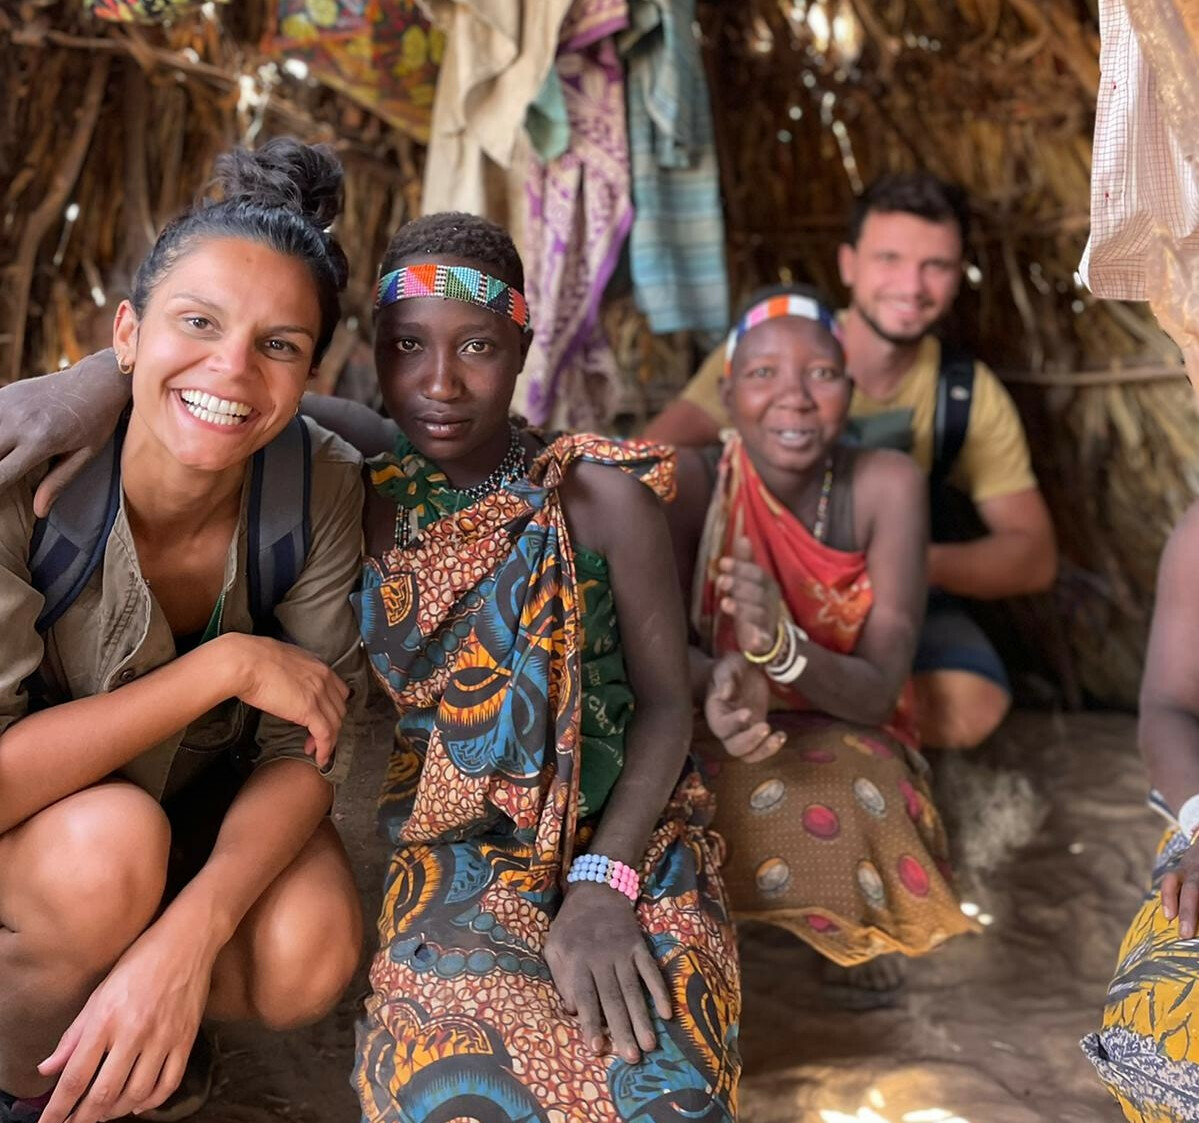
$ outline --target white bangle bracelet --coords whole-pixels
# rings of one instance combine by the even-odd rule
[[[783,626],[786,636],[782,651],[766,668],[766,673],[771,680],[783,685],[788,685],[794,682],[800,677],[807,665],[808,659],[800,650],[800,643],[807,642],[809,638],[806,632],[790,621],[784,621]]]
[[[1187,839],[1193,841],[1199,828],[1199,793],[1187,799],[1178,810],[1177,819],[1183,833]]]

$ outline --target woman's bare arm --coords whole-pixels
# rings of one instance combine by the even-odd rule
[[[583,464],[572,472],[563,491],[573,540],[603,553],[608,561],[626,667],[636,704],[625,738],[625,765],[611,795],[592,844],[596,851],[634,866],[640,861],[650,835],[678,779],[691,739],[692,707],[687,668],[686,625],[663,507],[647,486],[616,469]]]
[[[390,451],[394,446],[399,430],[394,422],[359,403],[340,398],[308,392],[304,394],[301,403],[301,411],[322,426],[336,434],[368,458]]]
[[[0,493],[54,457],[62,458],[42,480],[35,495],[34,510],[38,517],[44,517],[63,488],[107,442],[131,396],[131,379],[120,372],[112,348],[88,356],[60,372],[22,380],[0,388]]]
[[[224,818],[209,860],[169,907],[168,913],[186,915],[214,955],[229,941],[251,907],[304,846],[331,805],[334,789],[316,770],[298,760],[280,759],[256,769],[239,791]]]
[[[0,737],[0,834],[65,796],[98,782],[231,696],[310,728],[318,761],[331,755],[344,714],[346,687],[318,660],[299,648],[269,640],[230,632],[114,691],[75,700],[32,713],[9,726]]]
[[[670,536],[673,557],[685,614],[689,611],[696,559],[714,483],[714,475],[705,460],[703,450],[681,447],[676,454],[676,497],[663,507]],[[691,643],[688,653],[692,703],[696,706],[703,706],[714,660],[695,643]]]
[[[625,760],[590,844],[590,851],[638,868],[653,830],[680,774],[691,734],[691,707],[687,676],[684,619],[665,520],[658,502],[647,487],[616,469],[584,464],[572,470],[561,490],[573,541],[605,554],[608,562],[625,662],[635,699],[634,713],[625,736]],[[595,1053],[603,1052],[602,1024],[606,1024],[613,1050],[631,1064],[656,1045],[656,1034],[648,1015],[644,987],[662,1018],[671,1016],[671,997],[629,901],[610,886],[580,882],[570,886],[544,946],[546,959],[567,1009],[578,1012],[584,1039]]]
[[[1168,541],[1160,562],[1155,605],[1140,696],[1138,740],[1153,786],[1161,793],[1175,813],[1185,800],[1199,793],[1199,682],[1195,638],[1199,633],[1199,521],[1199,503],[1188,510]]]
[[[104,778],[232,695],[231,652],[221,637],[120,689],[37,711],[10,726],[0,737],[0,835],[45,807]]]
[[[63,458],[42,481],[35,496],[35,514],[43,518],[68,482],[106,444],[131,396],[131,378],[119,371],[114,351],[109,347],[59,372],[23,380],[0,388],[0,492],[25,476],[35,467],[57,457]],[[399,431],[393,422],[359,403],[309,392],[304,395],[300,409],[323,427],[334,432],[369,457],[392,449]]]

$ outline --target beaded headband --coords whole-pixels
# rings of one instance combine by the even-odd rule
[[[434,297],[474,304],[511,319],[524,333],[532,330],[527,302],[522,293],[507,283],[471,267],[423,263],[393,270],[380,278],[377,289],[376,310],[401,300],[422,297]]]
[[[826,330],[836,335],[836,321],[833,312],[818,301],[810,297],[796,294],[783,294],[766,298],[752,305],[743,315],[729,333],[726,346],[724,374],[727,378],[731,373],[733,356],[743,336],[754,327],[771,319],[790,316],[807,319],[820,323]]]

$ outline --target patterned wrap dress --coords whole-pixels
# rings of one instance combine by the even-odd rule
[[[540,454],[526,475],[461,511],[445,477],[404,443],[372,464],[374,486],[418,522],[419,538],[367,563],[364,588],[354,599],[372,668],[398,708],[395,744],[380,803],[381,825],[393,845],[365,1016],[359,1028],[354,1083],[368,1123],[431,1123],[435,1121],[722,1121],[736,1119],[740,985],[736,950],[710,834],[711,795],[688,765],[650,841],[640,868],[643,888],[636,913],[673,996],[673,1018],[654,1021],[659,1046],[636,1065],[586,1049],[576,1020],[565,1014],[541,950],[563,898],[564,871],[586,844],[623,761],[623,735],[634,701],[626,678],[605,560],[571,547],[557,490],[569,465],[577,459],[618,466],[664,495],[673,488],[673,461],[646,444],[619,445],[596,437],[562,437]]]
[[[928,766],[918,751],[910,685],[904,689],[893,717],[882,727],[860,726],[816,711],[799,690],[772,684],[771,726],[789,733],[783,749],[762,762],[746,763],[730,757],[706,729],[699,733],[696,748],[717,798],[717,829],[726,842],[725,878],[737,918],[767,921],[789,930],[832,961],[850,967],[889,951],[914,956],[930,951],[955,934],[979,930],[961,911],[949,864],[947,840],[928,785]],[[694,584],[693,623],[703,648],[712,655],[738,650],[732,619],[718,611],[717,561],[731,553],[737,534],[750,540],[754,559],[780,586],[784,612],[818,645],[840,654],[853,653],[874,599],[864,553],[835,550],[817,538],[765,488],[738,435],[726,440],[699,552]]]
[[[1120,947],[1116,970],[1108,990],[1101,1030],[1083,1039],[1082,1048],[1131,1123],[1192,1123],[1199,1118],[1199,1023],[1190,1024],[1196,1012],[1196,985],[1199,980],[1199,938],[1180,939],[1177,921],[1165,918],[1160,897],[1161,881],[1187,850],[1187,838],[1175,822],[1159,842],[1147,894]],[[1161,797],[1154,793],[1149,804],[1172,819]]]

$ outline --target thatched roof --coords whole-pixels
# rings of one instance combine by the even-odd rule
[[[836,288],[835,252],[853,192],[883,170],[924,166],[968,187],[975,211],[971,278],[953,327],[1008,379],[1032,432],[1037,467],[1055,512],[1067,562],[1060,589],[1082,684],[1108,700],[1133,700],[1158,547],[1195,490],[1199,458],[1189,386],[1178,378],[1177,353],[1142,307],[1094,301],[1074,278],[1087,230],[1090,141],[1098,76],[1098,30],[1093,1],[1062,0],[699,0],[720,151],[734,293],[783,274]],[[13,169],[3,185],[4,300],[0,332],[0,381],[54,367],[106,337],[108,312],[154,230],[203,183],[213,153],[244,136],[285,132],[334,142],[346,162],[348,207],[340,232],[355,264],[340,355],[364,332],[373,269],[387,236],[418,206],[421,146],[348,98],[261,63],[266,3],[239,3],[183,19],[170,29],[104,26],[82,14],[77,0],[22,5],[24,19],[0,13],[0,93],[7,107],[0,125],[0,168]],[[696,353],[688,338],[653,339],[625,299],[613,301],[605,321],[628,371],[630,410],[651,409],[686,376]]]

